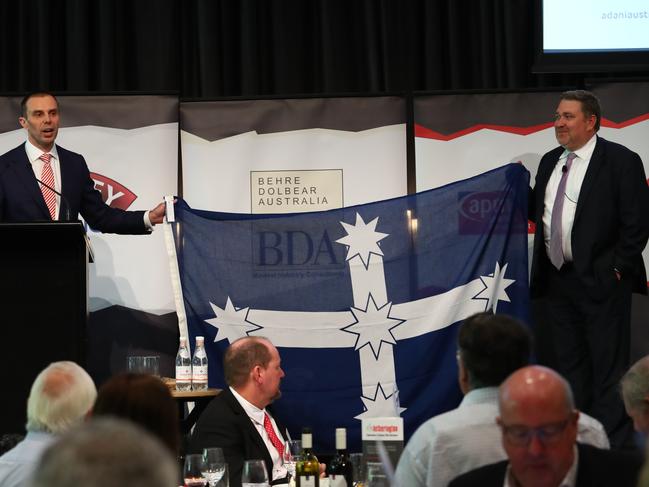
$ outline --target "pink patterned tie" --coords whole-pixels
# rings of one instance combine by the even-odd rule
[[[53,170],[51,164],[51,159],[52,155],[49,153],[44,153],[39,157],[44,163],[41,175],[41,180],[46,184],[53,188],[55,187],[55,184]],[[41,190],[52,220],[55,220],[56,214],[56,194],[45,186],[41,184]]]
[[[277,436],[275,432],[270,419],[267,413],[264,413],[264,428],[268,435],[271,442],[278,452],[281,458],[283,457],[284,445],[280,439]]]
[[[572,163],[577,154],[569,152],[564,168],[562,168],[562,174],[555,198],[554,205],[552,210],[551,223],[549,257],[552,263],[557,269],[561,268],[564,262],[563,245],[562,217],[566,186],[569,173]]]

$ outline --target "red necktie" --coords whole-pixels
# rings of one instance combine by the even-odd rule
[[[268,435],[271,442],[278,452],[281,458],[283,458],[284,445],[282,441],[278,438],[275,432],[270,419],[267,413],[264,413],[264,428]]]
[[[53,188],[55,187],[55,183],[53,171],[51,164],[51,159],[52,155],[49,153],[44,153],[39,157],[44,163],[41,175],[41,179],[44,183]],[[55,220],[56,216],[56,194],[44,185],[40,185],[44,200],[47,206],[52,220]]]

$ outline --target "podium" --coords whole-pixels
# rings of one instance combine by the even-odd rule
[[[88,314],[88,264],[90,252],[84,229],[80,222],[44,222],[40,223],[0,223],[0,341],[3,351],[0,379],[3,412],[0,416],[0,433],[21,433],[25,431],[27,399],[33,382],[39,372],[53,361],[71,360],[84,367],[86,360],[86,326]]]

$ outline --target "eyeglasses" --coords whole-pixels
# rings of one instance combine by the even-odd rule
[[[570,422],[574,420],[573,415],[569,418],[560,422],[543,425],[535,428],[531,428],[520,425],[506,425],[499,422],[504,437],[511,445],[523,447],[528,446],[534,436],[536,436],[540,442],[546,445],[551,445],[557,443]]]

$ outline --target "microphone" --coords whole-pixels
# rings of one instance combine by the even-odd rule
[[[70,206],[66,198],[58,191],[54,188],[45,183],[39,179],[35,178],[37,182],[41,184],[58,195],[61,199],[61,210],[65,207],[65,211],[64,215],[65,217],[63,221],[70,221]]]
[[[562,167],[562,169],[561,169],[563,173],[566,173],[568,169],[567,167],[568,166],[564,164]]]

